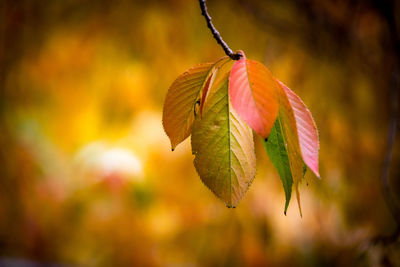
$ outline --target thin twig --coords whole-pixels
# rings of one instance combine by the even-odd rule
[[[221,45],[226,55],[230,57],[233,60],[238,60],[243,56],[239,53],[234,53],[229,47],[223,39],[218,31],[212,23],[211,18],[207,11],[206,0],[199,0],[200,6],[202,13],[206,20],[208,28],[210,29],[213,35],[217,42],[217,43]]]

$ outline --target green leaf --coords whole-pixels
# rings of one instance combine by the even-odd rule
[[[263,144],[273,165],[274,165],[277,170],[283,185],[286,199],[284,213],[286,213],[291,197],[293,181],[287,149],[285,145],[284,137],[282,133],[283,129],[279,117],[278,117],[270,133],[268,140],[264,140]]]
[[[300,215],[302,216],[301,204],[300,197],[300,193],[298,189],[298,185],[304,176],[303,171],[304,162],[301,154],[300,149],[298,133],[296,119],[293,108],[283,87],[282,86],[279,94],[280,108],[278,116],[280,123],[282,131],[281,131],[285,145],[289,161],[290,168],[297,199]]]
[[[235,112],[230,104],[228,90],[228,77],[231,66],[227,65],[224,70],[220,70],[218,76],[209,91],[204,106],[202,116],[197,116],[192,127],[192,151],[195,156],[194,164],[199,175],[206,186],[218,197],[223,200],[228,207],[235,207],[248,189],[254,178],[255,174],[256,162],[254,149],[253,134],[251,128],[244,123]]]

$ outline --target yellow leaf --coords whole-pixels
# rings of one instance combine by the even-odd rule
[[[213,84],[208,93],[202,116],[196,117],[193,127],[192,138],[192,150],[195,157],[194,164],[199,175],[206,186],[218,197],[223,200],[228,207],[235,207],[248,189],[254,178],[256,165],[253,137],[251,128],[241,120],[232,107],[229,100],[228,87],[228,78],[231,65],[226,64],[226,68],[222,67]]]

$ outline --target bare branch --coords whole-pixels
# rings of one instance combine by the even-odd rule
[[[210,29],[213,35],[217,42],[217,43],[221,45],[226,55],[230,57],[233,60],[238,60],[243,56],[239,53],[234,53],[229,47],[223,39],[218,31],[212,23],[211,18],[207,11],[206,0],[199,0],[200,6],[202,13],[206,20],[208,28]]]

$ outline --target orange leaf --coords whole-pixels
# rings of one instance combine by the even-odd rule
[[[169,89],[165,100],[163,114],[163,125],[164,129],[171,141],[172,150],[190,135],[193,122],[195,118],[197,108],[201,105],[200,100],[201,91],[207,82],[207,80],[213,72],[215,65],[220,63],[222,61],[229,59],[228,57],[223,57],[215,63],[206,63],[197,65],[189,69],[179,76],[173,83]]]
[[[264,138],[267,138],[273,126],[277,116],[279,108],[279,104],[277,99],[277,95],[279,91],[277,82],[268,69],[262,64],[256,61],[246,59],[242,51],[243,58],[235,62],[229,78],[229,88],[230,100],[234,109],[245,122],[257,133]]]
[[[216,80],[221,80],[221,77],[223,77],[225,73],[229,73],[232,67],[232,65],[233,61],[228,57],[223,57],[215,63],[210,74],[209,75],[205,84],[202,90],[202,94],[200,104],[200,114],[204,113],[203,112],[204,105],[208,96],[209,89],[213,86],[215,82],[217,77],[219,77],[220,78]]]

